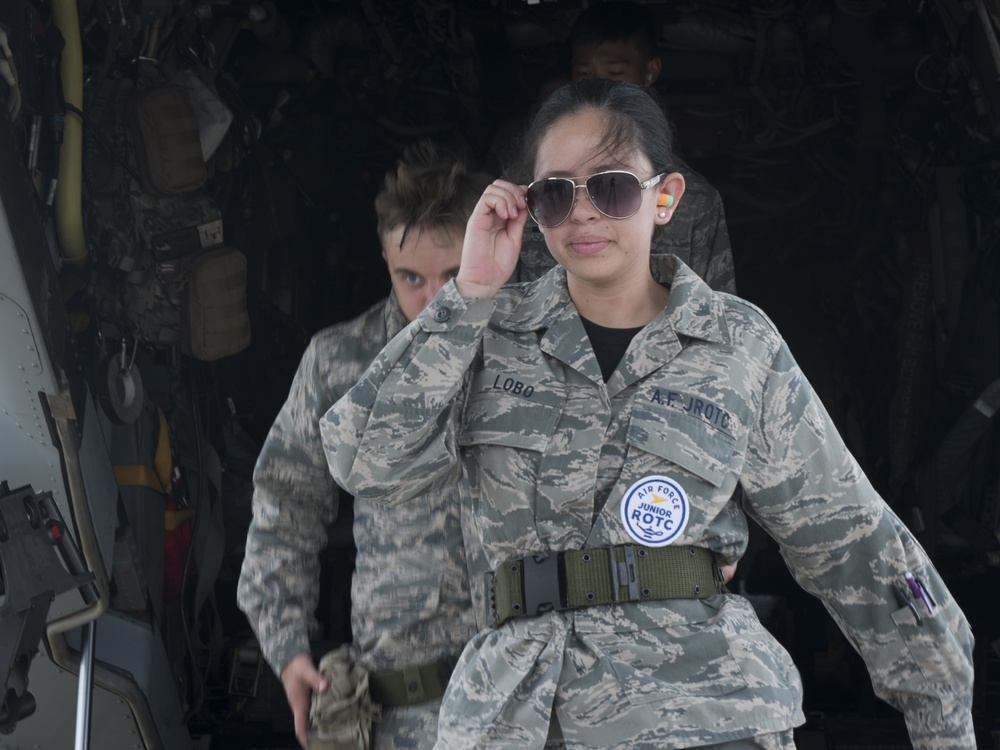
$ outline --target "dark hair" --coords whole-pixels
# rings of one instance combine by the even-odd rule
[[[395,170],[386,174],[384,183],[375,200],[379,236],[383,237],[397,227],[403,226],[404,230],[400,244],[401,248],[409,231],[442,230],[456,229],[464,233],[468,219],[491,178],[484,173],[472,169],[468,160],[442,145],[429,139],[422,139],[405,148]]]
[[[561,87],[551,94],[539,107],[522,139],[520,153],[510,170],[510,179],[522,184],[533,180],[540,142],[553,126],[563,118],[590,109],[599,110],[605,117],[605,127],[600,148],[606,153],[613,154],[636,150],[645,155],[656,172],[673,170],[675,160],[671,127],[660,105],[647,89],[623,81],[593,78],[587,78]]]
[[[586,44],[599,44],[607,42],[622,42],[632,44],[646,60],[656,56],[655,19],[649,9],[637,3],[612,0],[592,5],[580,14],[574,22],[570,34],[570,43],[572,48]]]

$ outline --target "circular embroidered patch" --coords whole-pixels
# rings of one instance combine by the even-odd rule
[[[657,547],[670,545],[683,532],[689,517],[689,501],[683,488],[674,480],[664,476],[654,475],[637,480],[625,493],[620,508],[622,522],[626,531],[633,540],[646,546]]]

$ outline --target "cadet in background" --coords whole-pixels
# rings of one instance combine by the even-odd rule
[[[441,706],[438,748],[793,748],[793,728],[804,723],[801,679],[788,653],[762,625],[748,600],[725,590],[719,566],[736,562],[746,549],[749,515],[775,539],[796,582],[820,599],[867,665],[877,695],[903,713],[915,749],[976,748],[972,718],[973,638],[966,619],[920,544],[870,484],[772,322],[754,304],[713,290],[675,256],[650,255],[652,228],[669,223],[685,195],[685,178],[675,170],[668,125],[661,110],[641,88],[619,81],[588,79],[558,89],[533,119],[515,181],[497,180],[486,189],[468,224],[459,275],[379,356],[354,388],[320,422],[333,476],[351,493],[402,509],[423,493],[465,477],[476,519],[475,534],[489,564],[489,622],[464,649]],[[558,265],[536,282],[501,287],[515,267],[528,214],[537,222]]]
[[[490,177],[471,171],[466,162],[428,140],[410,146],[376,198],[379,237],[392,284],[392,294],[356,319],[321,330],[312,339],[301,360],[289,394],[266,439],[254,471],[253,513],[237,597],[258,638],[265,658],[281,679],[294,716],[296,737],[305,748],[312,695],[326,693],[329,686],[310,655],[310,639],[319,633],[315,612],[319,596],[319,554],[327,543],[324,527],[335,519],[339,491],[328,471],[317,421],[356,381],[383,346],[412,319],[458,271],[465,223]],[[391,509],[359,497],[354,504],[354,534],[357,550],[351,600],[351,661],[365,670],[375,706],[381,705],[381,720],[375,726],[375,748],[425,748],[434,745],[438,704],[455,659],[475,629],[455,489],[425,493],[405,508]],[[333,736],[339,727],[320,726],[318,735]],[[313,731],[309,747],[326,747]],[[403,681],[403,669],[414,669],[418,677]],[[367,697],[357,709],[365,714]],[[344,672],[348,664],[330,665]]]
[[[626,81],[643,87],[659,101],[660,96],[656,87],[662,70],[662,61],[657,50],[654,17],[648,8],[634,2],[614,0],[590,5],[575,19],[570,33],[571,79],[600,78]],[[655,228],[651,254],[674,254],[706,281],[714,290],[736,294],[735,270],[730,239],[721,196],[708,180],[679,157],[675,157],[675,169],[685,177],[685,200],[677,208],[669,224]],[[547,249],[542,234],[530,222],[526,227],[515,280],[529,281],[539,277],[555,263]],[[556,87],[556,79],[543,85],[543,96]]]

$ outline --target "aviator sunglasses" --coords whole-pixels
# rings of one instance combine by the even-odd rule
[[[550,228],[558,226],[570,216],[575,204],[577,190],[585,187],[591,202],[600,213],[611,219],[627,219],[638,211],[641,204],[642,191],[656,184],[668,172],[662,172],[643,182],[630,172],[615,170],[598,173],[585,178],[553,177],[536,180],[528,186],[525,197],[530,216],[540,226]],[[584,184],[576,184],[581,179]]]

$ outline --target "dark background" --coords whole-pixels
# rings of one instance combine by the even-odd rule
[[[990,2],[842,1],[650,2],[665,68],[659,82],[684,158],[715,185],[725,202],[740,295],[759,305],[776,322],[866,472],[894,509],[919,535],[973,623],[977,639],[976,715],[983,748],[1000,728],[1000,627],[992,609],[998,588],[998,433],[996,425],[962,457],[961,481],[934,485],[930,471],[939,442],[986,385],[1000,375],[998,218],[1000,214],[1000,56]],[[130,24],[116,31],[117,0],[84,0],[80,6],[87,82],[135,78],[139,65],[153,65],[164,73],[199,65],[235,117],[203,189],[223,211],[226,239],[248,256],[252,344],[243,352],[211,363],[197,362],[149,342],[140,356],[178,371],[209,437],[223,456],[230,495],[225,498],[227,556],[216,586],[230,647],[249,638],[233,599],[249,512],[249,477],[257,451],[284,398],[304,345],[316,330],[359,314],[388,291],[371,204],[382,179],[406,144],[426,134],[460,145],[494,174],[545,82],[568,71],[568,27],[585,2],[283,1],[254,23],[244,3],[124,2]],[[790,648],[805,679],[809,724],[799,733],[802,747],[908,746],[897,715],[874,698],[863,666],[817,603],[796,588],[759,532],[734,584],[753,597],[770,628]],[[289,725],[280,688],[269,676],[256,699],[236,701],[222,693],[205,702],[191,724],[233,747],[247,747],[246,731],[287,743]],[[43,111],[48,15],[45,3],[9,0],[0,13],[20,65],[24,113],[17,123],[27,144],[27,117]],[[323,607],[329,641],[345,639],[342,580],[331,580]],[[70,309],[91,309],[94,290],[69,269],[65,293]],[[102,256],[92,206],[84,205],[95,266]],[[42,168],[54,160],[42,143]],[[331,565],[351,554],[331,551]]]

